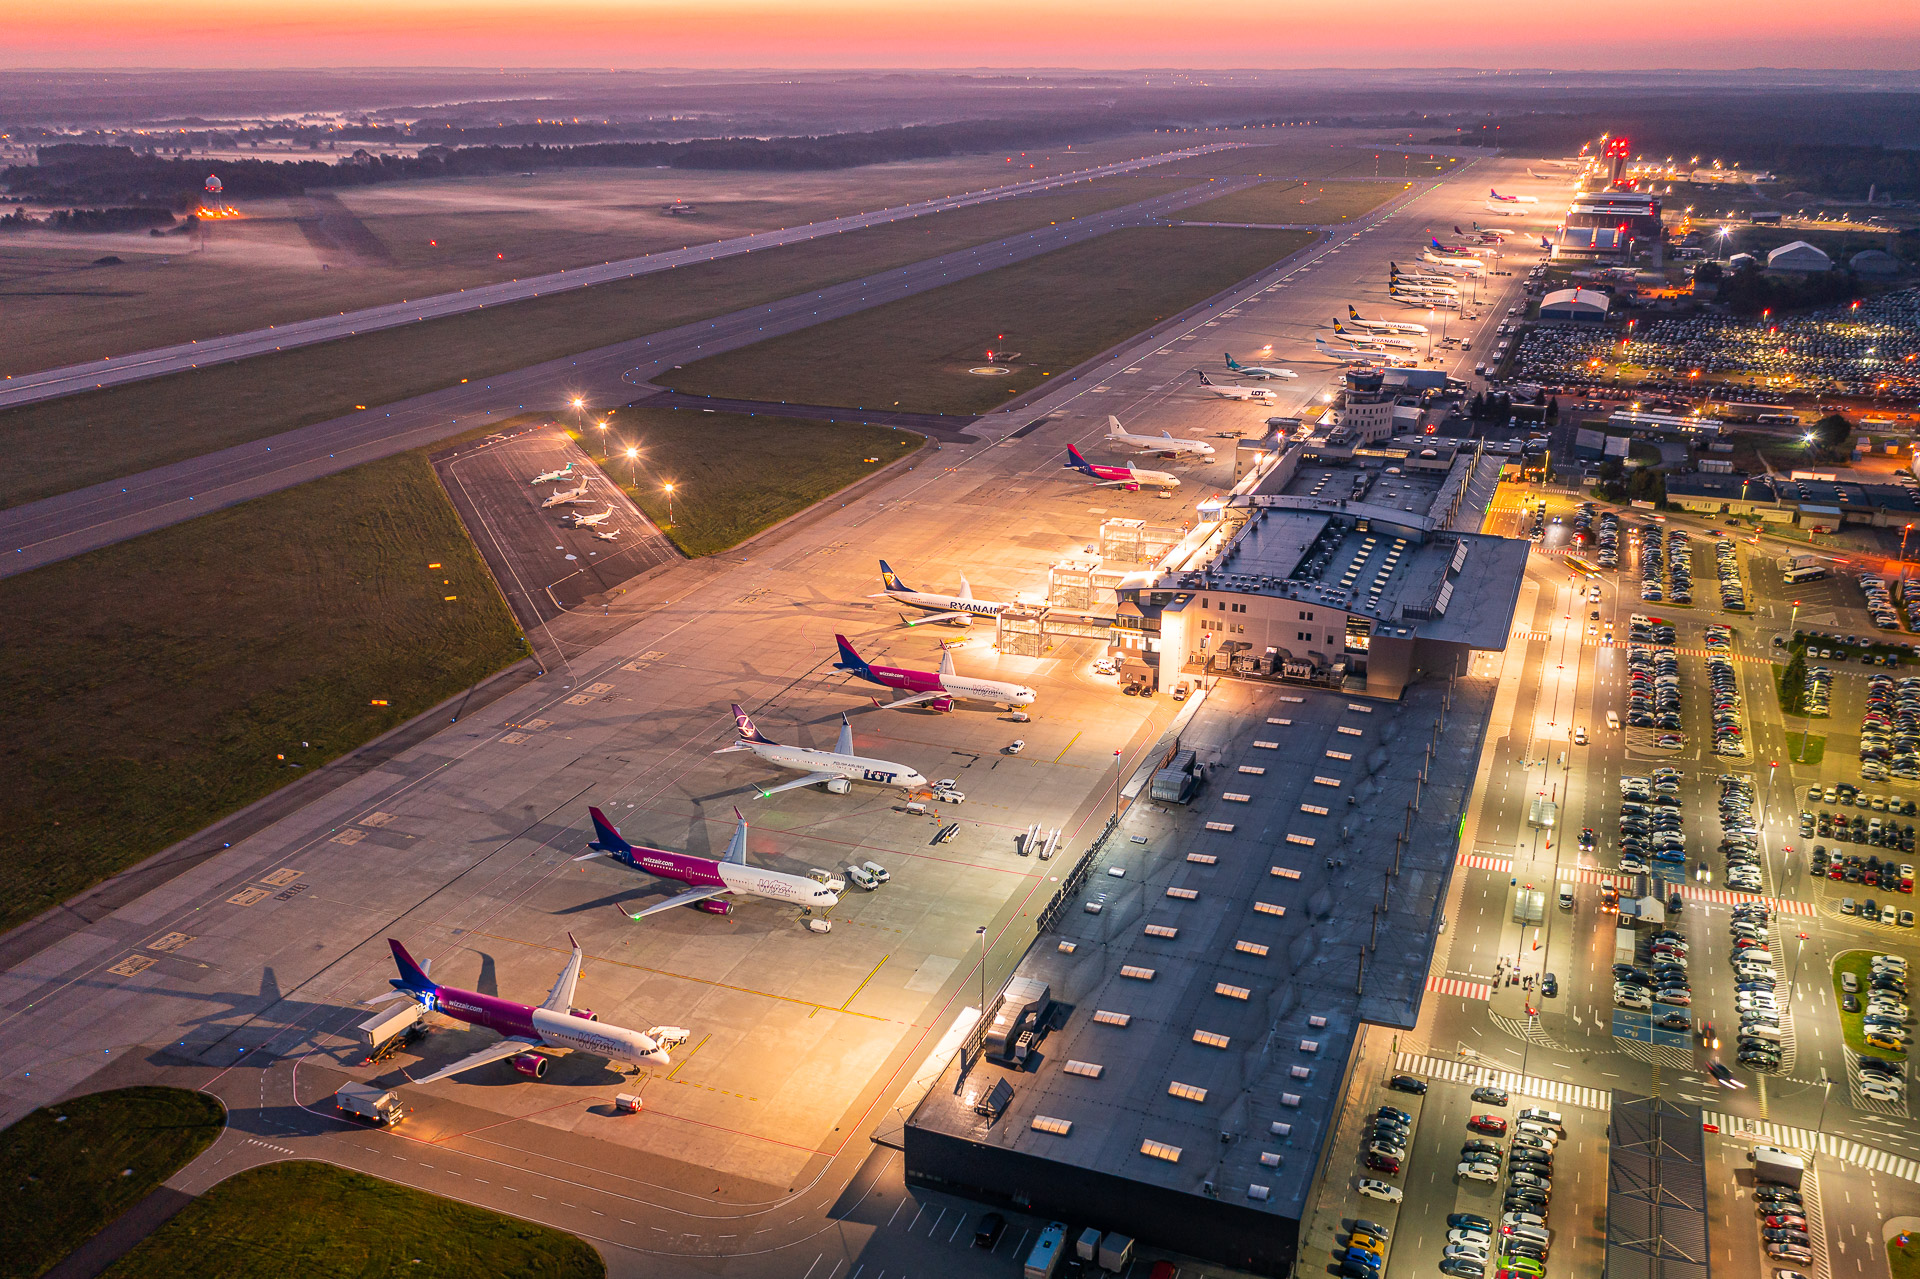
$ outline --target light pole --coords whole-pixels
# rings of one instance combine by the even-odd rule
[[[1900,556],[1900,571],[1898,592],[1904,605],[1904,581],[1905,575],[1907,539],[1914,526],[1911,522],[1903,526]]]
[[[582,415],[584,403],[583,397],[575,396],[570,399],[570,405],[575,412],[576,420],[576,434],[583,434],[583,429]]]
[[[669,523],[670,527],[674,523],[673,506],[673,500],[675,489],[674,483],[670,482],[666,482],[663,487],[669,502]]]
[[[629,465],[629,488],[635,487],[635,470],[639,448],[632,446],[628,446],[625,452]]]
[[[608,433],[609,425],[606,420],[602,419],[596,422],[596,426],[600,433],[601,454],[603,465],[608,459]]]
[[[980,1015],[983,1019],[987,1016],[986,997],[987,963],[987,948],[986,937],[987,929],[984,925],[978,927],[976,931],[980,941],[981,950],[980,973],[981,994],[980,1001]]]

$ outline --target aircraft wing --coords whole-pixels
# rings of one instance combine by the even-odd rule
[[[897,699],[884,704],[883,709],[894,709],[908,707],[951,697],[953,695],[943,690],[936,690],[904,698]]]
[[[728,891],[723,885],[690,889],[640,911],[630,913],[630,918],[637,920],[678,907],[688,905],[717,896]]]
[[[759,792],[762,799],[786,791],[826,782],[835,779],[839,774],[828,772],[815,772],[773,787],[763,789]]]
[[[423,1077],[412,1079],[413,1084],[428,1084],[472,1069],[485,1064],[515,1056],[529,1048],[541,1046],[538,1040],[511,1036]]]
[[[582,953],[576,945],[567,964],[557,978],[555,983],[541,1007],[550,1011],[566,1012],[571,1008],[577,982],[582,966]]]
[[[977,615],[969,612],[956,610],[917,618],[906,619],[905,624],[910,627],[946,620],[965,617],[970,618]],[[848,751],[841,753],[852,753]]]

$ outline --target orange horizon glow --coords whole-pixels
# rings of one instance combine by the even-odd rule
[[[131,0],[79,0],[74,4],[13,10],[0,46],[0,68],[457,67],[632,69],[723,68],[1382,68],[1484,67],[1589,70],[1639,67],[1905,69],[1920,66],[1920,8],[1905,0],[1860,0],[1841,14],[1768,0],[1727,12],[1641,0],[1622,0],[1599,11],[1517,0],[1486,0],[1440,12],[1411,0],[1363,0],[1275,9],[1245,0],[1170,7],[1161,0],[1060,0],[1040,6],[931,0],[917,7],[876,0],[522,0],[427,1],[405,6],[373,1],[184,0],[163,6]]]

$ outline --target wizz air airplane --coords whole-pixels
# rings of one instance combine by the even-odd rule
[[[835,668],[881,686],[909,694],[885,704],[885,709],[896,709],[925,704],[939,711],[951,710],[954,700],[975,700],[1013,707],[1029,706],[1035,699],[1034,690],[1014,683],[956,675],[951,653],[943,650],[938,671],[932,672],[872,665],[858,655],[844,636],[836,635],[841,660],[834,663]]]
[[[1551,252],[1553,246],[1550,240],[1543,236],[1540,240],[1540,245],[1541,249],[1546,251]]]
[[[1216,384],[1212,382],[1205,372],[1196,370],[1199,374],[1201,385],[1218,398],[1237,400],[1251,400],[1270,401],[1275,398],[1273,391],[1265,388],[1254,388]]]
[[[1283,368],[1263,366],[1245,366],[1238,363],[1229,352],[1224,355],[1226,367],[1236,376],[1258,379],[1294,379],[1298,377],[1297,373]]]
[[[1433,253],[1455,257],[1468,257],[1479,260],[1489,256],[1497,256],[1498,252],[1495,247],[1481,244],[1465,244],[1443,245],[1435,238],[1430,237],[1429,246]]]
[[[1202,440],[1174,437],[1167,431],[1160,437],[1129,433],[1122,426],[1116,417],[1109,415],[1106,441],[1130,446],[1143,451],[1195,455],[1209,458],[1215,455],[1214,446]]]
[[[691,885],[685,891],[629,915],[636,920],[682,906],[696,906],[704,912],[723,916],[732,913],[735,903],[723,898],[737,894],[796,904],[808,911],[827,910],[837,904],[837,894],[810,877],[753,867],[746,861],[747,820],[736,812],[737,828],[722,858],[717,860],[629,844],[596,806],[589,809],[597,837],[587,845],[592,851],[573,860],[584,861],[604,855],[636,870]]]
[[[604,511],[591,514],[576,514],[571,516],[572,526],[576,528],[594,528],[604,523],[614,514],[610,503]]]
[[[1350,303],[1347,308],[1348,312],[1348,324],[1359,330],[1381,333],[1399,333],[1423,335],[1428,333],[1427,327],[1416,323],[1366,319],[1361,316]]]
[[[908,622],[909,626],[938,621],[969,620],[975,616],[994,616],[1012,606],[1011,602],[1000,602],[974,599],[968,580],[962,576],[960,595],[954,596],[913,590],[906,585],[884,560],[879,560],[884,591],[872,594],[867,598],[887,598],[904,605],[929,611],[935,615]]]
[[[672,1064],[669,1050],[691,1036],[685,1028],[657,1026],[644,1033],[600,1023],[593,1012],[571,1005],[583,962],[582,950],[569,933],[572,955],[546,999],[537,1007],[432,982],[427,967],[417,964],[398,940],[388,939],[400,975],[388,981],[394,991],[364,1002],[371,1005],[399,998],[410,998],[429,1011],[500,1033],[501,1041],[411,1082],[425,1085],[508,1057],[518,1073],[537,1080],[545,1075],[550,1059],[535,1049],[582,1051],[615,1061],[648,1062],[661,1066]]]
[[[1320,353],[1346,364],[1381,364],[1393,367],[1413,367],[1418,361],[1412,357],[1394,354],[1380,349],[1367,350],[1349,347],[1343,348],[1331,347],[1323,338],[1315,337],[1315,344]]]
[[[531,478],[530,483],[535,485],[569,479],[572,475],[573,463],[569,462],[566,466],[558,470],[542,473]]]
[[[788,790],[824,783],[830,793],[846,794],[855,781],[910,790],[928,787],[927,778],[906,765],[854,755],[850,722],[845,714],[836,749],[830,752],[775,743],[760,733],[744,710],[737,703],[732,708],[737,723],[738,741],[714,754],[750,750],[761,759],[783,768],[806,771],[806,776],[759,791],[761,799]]]
[[[1504,204],[1515,204],[1530,205],[1539,203],[1535,197],[1520,195],[1502,195],[1490,187],[1489,194],[1489,200]]]
[[[1141,470],[1128,463],[1122,466],[1110,466],[1090,463],[1070,444],[1067,451],[1070,459],[1063,466],[1098,480],[1100,487],[1119,487],[1131,492],[1139,491],[1143,486],[1170,489],[1179,487],[1180,480],[1169,473],[1151,470]]]
[[[1357,347],[1368,349],[1383,348],[1391,348],[1410,351],[1418,349],[1418,344],[1407,338],[1381,333],[1359,334],[1346,329],[1336,318],[1333,322],[1333,329],[1336,335]]]
[[[574,504],[592,500],[585,497],[590,483],[583,477],[578,487],[572,490],[557,490],[541,503],[541,510],[558,506]]]

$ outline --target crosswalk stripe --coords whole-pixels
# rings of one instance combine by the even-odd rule
[[[1476,854],[1459,853],[1456,858],[1456,864],[1477,869],[1497,871],[1503,873],[1512,873],[1513,861],[1509,858],[1499,858]]]
[[[1491,984],[1444,977],[1433,975],[1428,978],[1426,988],[1429,992],[1483,1000],[1490,999],[1493,989]]]
[[[1609,1091],[1557,1081],[1526,1076],[1460,1061],[1434,1058],[1408,1052],[1396,1054],[1395,1070],[1466,1085],[1499,1087],[1512,1093],[1562,1105],[1609,1111],[1611,1099]]]
[[[1829,1134],[1762,1121],[1738,1118],[1715,1112],[1703,1112],[1703,1121],[1719,1128],[1723,1135],[1737,1139],[1753,1137],[1790,1149],[1808,1150],[1874,1171],[1882,1171],[1906,1180],[1920,1182],[1920,1162],[1885,1150],[1838,1138]]]

